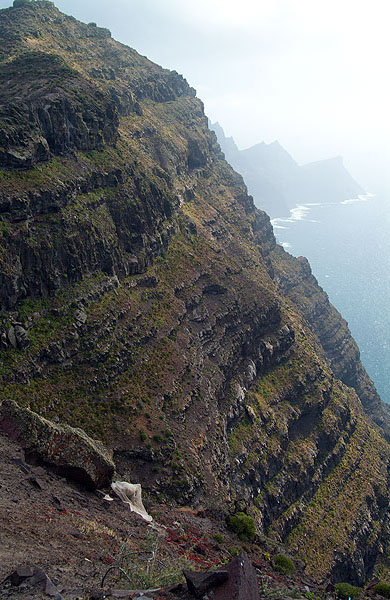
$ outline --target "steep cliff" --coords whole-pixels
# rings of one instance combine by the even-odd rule
[[[219,123],[209,124],[216,134],[227,161],[242,175],[255,202],[256,206],[264,210],[272,217],[287,216],[291,208],[306,203],[324,203],[342,201],[357,197],[365,192],[344,167],[343,159],[339,157],[319,161],[300,166],[286,150],[276,141],[269,144],[262,142],[243,150],[239,150],[232,137],[227,139]]]
[[[226,163],[193,89],[177,73],[164,70],[111,38],[109,32],[61,14],[50,2],[38,1],[24,7],[0,11],[1,84],[7,84],[0,135],[2,141],[0,179],[0,303],[1,307],[0,400],[13,399],[52,419],[83,427],[88,433],[102,437],[113,449],[118,472],[140,481],[154,498],[229,512],[241,507],[254,515],[259,530],[286,542],[304,559],[309,573],[362,583],[381,559],[390,530],[388,476],[390,449],[379,425],[388,428],[386,413],[359,360],[358,350],[345,324],[316,283],[305,260],[294,259],[277,246],[268,215],[256,209],[241,177]]]

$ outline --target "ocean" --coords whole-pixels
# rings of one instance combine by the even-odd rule
[[[362,361],[383,400],[390,404],[390,196],[386,194],[377,195],[367,194],[343,202],[315,203],[296,205],[285,218],[273,218],[272,222],[277,239],[287,251],[296,256],[306,256],[311,264],[313,273],[333,304],[347,321],[352,334],[360,348]]]

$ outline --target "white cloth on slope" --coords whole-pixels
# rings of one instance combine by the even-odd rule
[[[142,517],[145,521],[150,522],[153,520],[151,515],[148,514],[143,504],[142,499],[142,490],[140,484],[133,484],[126,482],[114,482],[110,485],[113,490],[120,498],[123,502],[129,505],[130,510],[136,513]]]

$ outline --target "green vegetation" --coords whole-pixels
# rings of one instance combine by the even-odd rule
[[[49,0],[13,0],[13,8],[17,8],[29,5],[43,5],[54,6],[54,2],[53,2]]]
[[[212,537],[214,541],[215,541],[219,544],[220,544],[224,543],[225,539],[223,535],[217,532],[215,533],[214,533]]]
[[[361,592],[361,587],[354,586],[348,583],[339,583],[335,585],[335,588],[337,595],[340,599],[347,600],[350,598],[353,600],[354,598],[358,598]]]
[[[306,592],[305,597],[308,600],[321,600],[321,597],[319,596],[315,596],[317,595],[313,593],[315,592]],[[298,593],[297,597],[300,597],[300,593]]]
[[[52,80],[59,82],[66,80],[67,77],[78,75],[78,73],[68,65],[60,55],[56,54],[50,54],[40,51],[30,51],[22,54],[16,57],[12,60],[0,66],[0,84],[9,84],[8,78],[14,78],[23,84],[23,91],[28,90],[31,83],[35,83],[37,79],[42,79],[42,85],[45,85]],[[12,95],[8,89],[8,95]]]
[[[380,582],[374,586],[374,591],[379,595],[385,598],[390,598],[390,584],[388,584],[384,582]]]
[[[147,528],[145,537],[138,550],[125,541],[120,548],[114,564],[118,569],[114,568],[107,579],[107,581],[117,581],[120,585],[124,585],[127,589],[130,581],[130,586],[134,589],[146,589],[163,587],[180,582],[183,578],[182,573],[183,569],[193,569],[194,567],[188,555],[176,556],[173,561],[171,555],[166,554],[163,549],[163,545],[158,533]],[[123,569],[127,576],[125,579],[119,569]]]
[[[228,517],[228,525],[231,530],[239,536],[241,540],[248,541],[252,541],[256,534],[255,524],[253,518],[249,516],[242,512],[239,512],[236,514]]]
[[[290,558],[283,554],[278,554],[274,557],[273,562],[275,569],[283,573],[287,574],[291,574],[295,570],[295,566],[294,563],[291,558]]]

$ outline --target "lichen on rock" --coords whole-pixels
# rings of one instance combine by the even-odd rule
[[[30,410],[20,407],[14,401],[4,401],[0,407],[0,430],[23,447],[27,462],[38,461],[53,467],[60,473],[70,479],[78,481],[89,488],[97,488],[107,486],[110,482],[115,468],[110,454],[99,441],[91,439],[81,429],[53,423]]]

